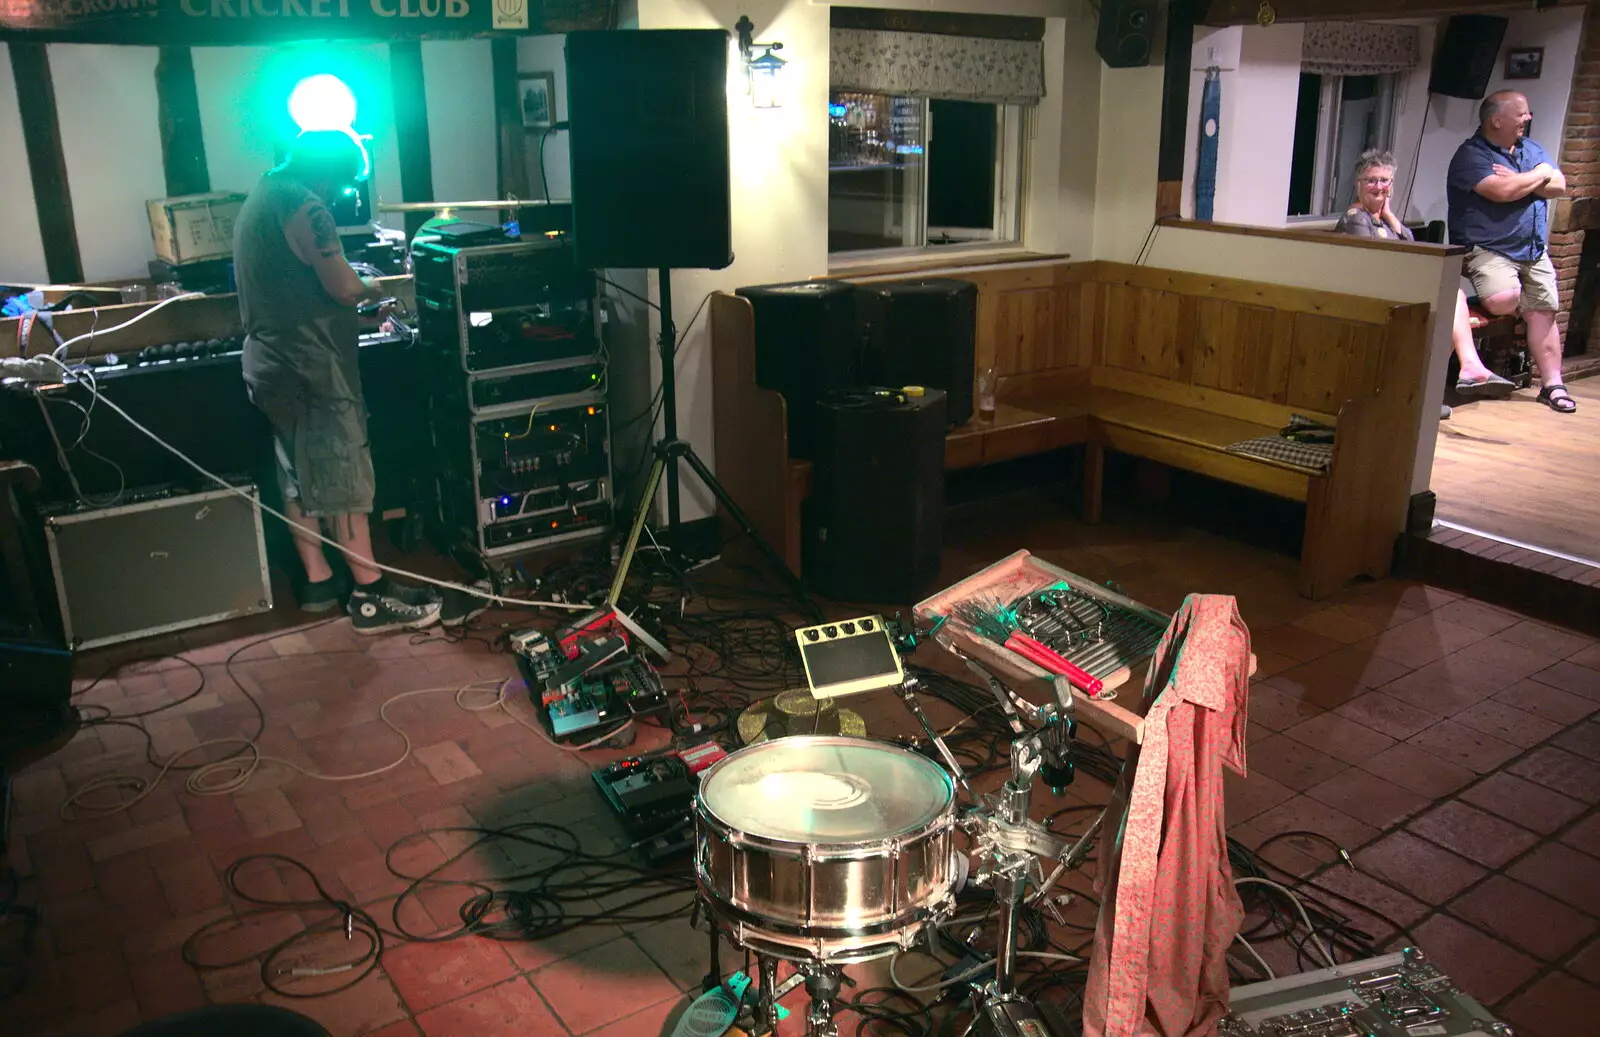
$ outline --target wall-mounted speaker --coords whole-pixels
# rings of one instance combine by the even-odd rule
[[[1497,66],[1497,59],[1509,21],[1503,16],[1476,14],[1463,14],[1450,17],[1436,47],[1429,86],[1430,93],[1469,99],[1483,99]]]
[[[1102,0],[1099,11],[1095,49],[1107,66],[1114,68],[1142,67],[1149,65],[1158,26],[1159,0]]]
[[[731,190],[727,96],[729,34],[722,30],[617,30],[569,33],[566,40],[574,251],[580,268],[652,268],[723,269],[732,263]]]

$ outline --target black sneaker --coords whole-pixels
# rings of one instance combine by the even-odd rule
[[[372,635],[402,630],[414,630],[428,627],[439,619],[440,603],[436,597],[431,601],[423,599],[416,602],[405,600],[423,598],[418,588],[406,588],[391,585],[378,594],[358,587],[351,595],[346,607],[356,633]]]
[[[304,583],[299,588],[297,594],[298,607],[301,611],[309,613],[321,613],[329,611],[342,604],[348,592],[344,579],[336,574],[326,580]]]
[[[458,627],[487,611],[492,604],[487,598],[448,588],[443,590],[443,603],[440,615],[440,623],[446,627]],[[479,580],[469,585],[485,594],[493,594],[493,589],[487,580]]]

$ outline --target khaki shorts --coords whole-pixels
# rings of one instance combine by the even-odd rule
[[[309,395],[294,391],[276,392],[250,385],[250,398],[266,415],[272,428],[279,486],[285,499],[297,502],[306,516],[323,517],[345,514],[367,514],[372,510],[376,484],[367,437],[365,408],[361,399]]]
[[[1519,311],[1559,311],[1557,278],[1548,251],[1532,262],[1520,262],[1488,249],[1474,246],[1464,260],[1464,273],[1472,282],[1477,296],[1481,299],[1508,292],[1520,290]]]

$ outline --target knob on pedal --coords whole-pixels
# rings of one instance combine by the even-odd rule
[[[838,636],[838,627],[831,625],[824,628],[824,632],[828,638],[834,638]]]

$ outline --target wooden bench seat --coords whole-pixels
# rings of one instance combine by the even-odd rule
[[[977,363],[999,371],[1001,401],[994,422],[971,421],[946,438],[946,469],[969,468],[1077,444],[1085,444],[1085,520],[1098,521],[1106,450],[1121,452],[1306,504],[1299,589],[1310,599],[1330,595],[1357,575],[1386,576],[1405,521],[1411,472],[1394,459],[1413,455],[1418,434],[1418,401],[1427,361],[1430,307],[1170,270],[1095,261],[962,276],[979,281]],[[753,322],[745,300],[719,295],[711,304],[718,475],[799,572],[799,506],[811,490],[811,465],[788,458],[783,397],[754,387]],[[1277,434],[1296,414],[1336,428],[1332,462],[1324,471],[1227,451],[1233,443]]]

